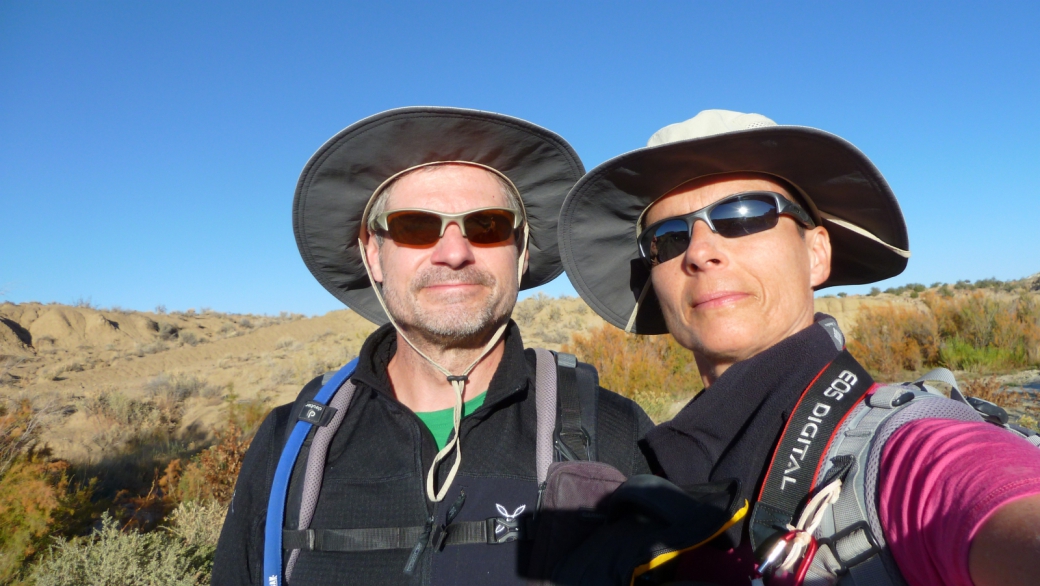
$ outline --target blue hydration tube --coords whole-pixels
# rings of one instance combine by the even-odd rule
[[[282,535],[287,494],[290,477],[301,449],[302,445],[314,424],[298,419],[281,454],[275,473],[271,489],[268,505],[265,530],[263,567],[266,586],[282,586]],[[356,358],[341,369],[324,384],[312,401],[327,405],[338,390],[354,372],[358,362]]]

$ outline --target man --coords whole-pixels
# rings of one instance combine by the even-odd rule
[[[331,139],[313,156],[300,177],[294,207],[294,229],[304,262],[322,285],[358,313],[383,326],[367,339],[340,396],[353,397],[337,411],[332,439],[322,440],[325,421],[301,408],[320,392],[321,376],[306,386],[295,404],[276,408],[259,429],[246,457],[217,549],[213,584],[368,584],[523,584],[523,534],[514,529],[537,509],[536,435],[540,432],[535,351],[525,351],[517,326],[509,319],[519,290],[546,283],[561,272],[556,243],[556,223],[563,196],[584,171],[576,154],[560,137],[528,122],[488,112],[428,107],[391,110],[360,121]],[[597,402],[597,442],[598,459],[630,474],[650,470],[637,444],[651,423],[635,403],[593,386]],[[273,495],[283,446],[296,420],[318,420],[304,472],[299,462],[293,470],[283,508]],[[284,551],[275,550],[273,571],[263,550],[281,535]],[[327,458],[318,457],[319,473],[312,482],[311,456],[327,448]],[[265,524],[284,510],[285,523],[266,531]]]
[[[813,311],[813,290],[827,286],[873,282],[901,273],[909,257],[906,228],[895,197],[877,169],[858,149],[835,135],[806,127],[780,126],[762,115],[713,110],[658,131],[645,148],[622,155],[593,170],[574,187],[563,207],[560,224],[562,261],[574,286],[602,318],[639,334],[670,333],[695,356],[706,389],[672,420],[651,431],[646,440],[660,474],[680,486],[738,478],[743,498],[755,508],[709,545],[685,551],[674,570],[679,578],[714,584],[793,583],[997,585],[1040,583],[1032,562],[1040,553],[1040,451],[1021,437],[984,421],[967,405],[940,398],[924,400],[906,387],[878,387],[843,349],[843,338],[833,319]],[[910,402],[932,414],[902,421],[892,417],[856,441],[856,430],[900,407]],[[859,459],[824,457],[859,442]],[[844,515],[862,519],[837,532]]]

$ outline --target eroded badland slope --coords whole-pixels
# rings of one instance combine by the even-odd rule
[[[240,403],[267,408],[291,401],[303,384],[319,374],[336,369],[357,355],[363,341],[376,327],[346,308],[315,317],[287,314],[276,316],[233,315],[208,311],[163,313],[97,309],[86,304],[79,306],[0,303],[0,397],[30,396],[38,404],[47,404],[58,413],[61,425],[52,425],[46,439],[59,458],[92,459],[118,444],[119,429],[150,425],[158,418],[175,427],[184,438],[207,439],[226,420],[228,408]],[[587,334],[605,323],[579,299],[538,296],[519,302],[514,313],[527,346],[555,349],[570,341],[572,332]],[[869,296],[818,298],[817,310],[834,315],[847,333],[852,332],[863,309],[886,306],[921,307],[921,301],[911,289]],[[1039,375],[1026,373],[1017,375],[1027,387]],[[994,290],[993,295],[1010,294]]]

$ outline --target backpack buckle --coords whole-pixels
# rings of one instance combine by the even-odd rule
[[[487,543],[492,544],[497,544],[510,542],[519,540],[522,536],[523,526],[523,520],[518,518],[493,517],[485,520],[487,531]]]
[[[847,574],[851,568],[864,562],[881,552],[882,548],[876,540],[867,521],[859,521],[842,530],[835,533],[829,537],[818,540],[819,546],[827,546],[840,566],[836,573],[839,577]],[[837,547],[837,542],[850,536],[857,531],[862,531],[870,547],[864,551],[847,560],[842,559]]]

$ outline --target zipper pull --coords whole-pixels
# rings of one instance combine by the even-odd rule
[[[404,573],[410,576],[414,575],[417,564],[429,541],[433,528],[435,520],[435,516],[430,516],[424,525],[424,529],[413,548],[404,568]]]

